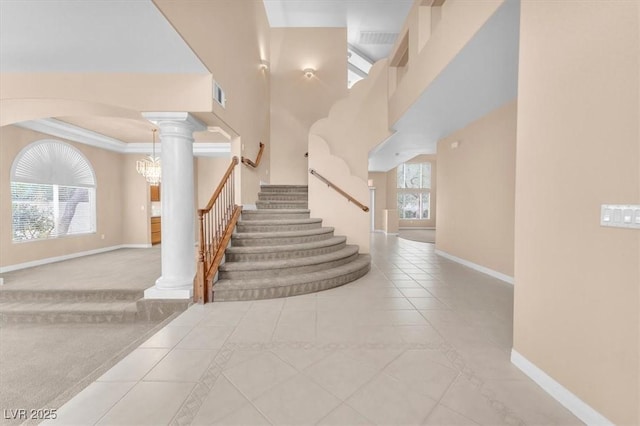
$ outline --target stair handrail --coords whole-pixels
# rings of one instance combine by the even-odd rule
[[[241,162],[244,164],[253,168],[257,168],[259,166],[262,156],[264,149],[264,143],[260,142],[259,145],[259,149],[255,162],[243,156],[241,158]]]
[[[344,196],[348,201],[353,203],[365,212],[369,212],[369,207],[360,202],[333,183],[320,174],[314,169],[310,167],[309,173],[319,179],[337,192]]]
[[[194,279],[194,302],[202,304],[213,301],[212,283],[241,212],[241,206],[235,204],[235,178],[234,169],[239,163],[238,157],[234,156],[228,168],[205,208],[197,210],[199,227],[199,248],[196,275]]]

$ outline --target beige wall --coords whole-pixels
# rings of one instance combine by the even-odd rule
[[[60,139],[78,148],[86,157],[93,167],[96,177],[96,233],[55,239],[16,243],[12,242],[10,178],[11,165],[21,149],[32,142],[43,139],[55,139],[47,135],[13,126],[0,127],[0,266],[4,267],[27,262],[124,244],[147,244],[149,240],[147,229],[148,212],[139,207],[147,204],[148,196],[146,182],[135,173],[135,161],[130,157],[97,148]]]
[[[270,58],[269,26],[263,2],[230,0],[177,2],[172,0],[153,0],[158,7],[212,73],[214,79],[222,86],[227,98],[226,109],[213,102],[213,112],[241,138],[242,154],[255,161],[259,142],[263,141],[266,145],[261,165],[258,169],[251,169],[241,164],[241,203],[255,203],[260,181],[269,182],[270,160],[270,111],[269,107],[270,73],[259,69],[261,60]]]
[[[522,2],[519,81],[515,247],[515,296],[514,349],[615,424],[636,425],[640,423],[639,366],[640,233],[636,230],[606,228],[599,225],[600,205],[606,203],[640,204],[639,52],[640,2],[564,2]]]
[[[271,184],[306,184],[308,180],[307,159],[303,156],[308,150],[308,136],[310,127],[318,120],[328,115],[330,109],[336,101],[347,96],[347,36],[345,28],[272,28],[271,36]],[[316,75],[308,79],[303,73],[304,68],[312,68],[316,70]]]
[[[143,156],[127,154],[129,155],[119,155],[121,166],[121,190],[122,204],[121,215],[122,237],[122,244],[132,244],[134,245],[151,243],[150,226],[150,201],[149,186],[145,179],[136,172],[136,162]],[[100,186],[97,191],[101,190]]]
[[[516,102],[513,101],[440,141],[437,149],[438,167],[437,171],[438,193],[436,239],[436,248],[447,253],[509,276],[513,277],[514,253],[515,164],[516,136]],[[460,142],[457,149],[450,148],[453,141]]]
[[[230,158],[206,157],[198,157],[196,160],[196,165],[195,170],[197,178],[196,195],[196,203],[199,208],[204,208],[210,199],[220,182],[222,177],[228,168],[231,162]]]

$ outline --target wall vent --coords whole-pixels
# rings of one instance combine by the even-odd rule
[[[394,43],[399,33],[388,32],[370,31],[360,31],[359,43],[362,44],[387,45]]]
[[[224,91],[218,83],[214,81],[213,96],[217,103],[218,102],[224,109],[226,106],[226,97]]]

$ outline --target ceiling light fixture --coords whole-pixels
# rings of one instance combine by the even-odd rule
[[[315,70],[311,68],[307,68],[303,70],[305,77],[310,78],[314,76],[315,74]]]
[[[155,156],[155,139],[156,131],[155,127],[152,131],[153,136],[152,155],[146,157],[141,160],[136,161],[136,169],[139,174],[145,177],[145,178],[150,185],[155,186],[159,185],[161,178],[161,163],[160,158]]]
[[[261,60],[260,62],[259,69],[263,71],[265,71],[269,70],[269,62],[266,60]]]

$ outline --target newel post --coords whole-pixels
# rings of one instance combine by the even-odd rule
[[[198,211],[199,235],[199,251],[196,271],[196,275],[194,281],[194,302],[200,304],[207,303],[205,292],[205,282],[206,278],[205,265],[205,259],[204,252],[205,248],[204,235],[205,235],[204,228],[204,210],[200,209]]]

